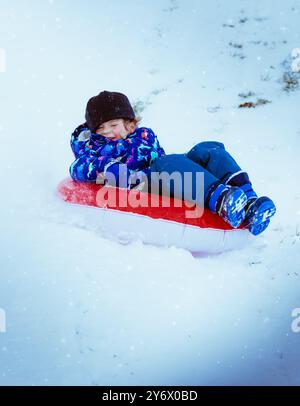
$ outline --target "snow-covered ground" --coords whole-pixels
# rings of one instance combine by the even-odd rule
[[[300,385],[300,334],[292,330],[292,310],[300,307],[300,206],[299,173],[300,133],[299,114],[300,90],[297,84],[300,74],[293,72],[292,51],[300,46],[300,0],[254,2],[249,0],[231,1],[168,0],[138,1],[0,0],[0,130],[1,147],[0,344],[0,385],[109,385],[170,385],[237,384]],[[278,211],[268,230],[245,249],[214,256],[195,257],[183,249],[147,246],[138,241],[126,246],[105,239],[68,213],[67,209],[55,196],[56,184],[66,176],[73,158],[69,145],[70,132],[84,120],[84,111],[87,99],[102,90],[123,91],[138,108],[143,118],[142,124],[153,128],[167,152],[183,152],[199,141],[212,139],[222,141],[249,174],[258,193],[269,195],[276,203]],[[238,108],[240,103],[255,102],[259,99],[271,101],[253,108]]]

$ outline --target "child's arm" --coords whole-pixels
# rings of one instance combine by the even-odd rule
[[[152,163],[159,157],[165,155],[165,151],[160,146],[158,139],[153,130],[149,128],[141,127],[136,130],[136,131],[131,138],[129,135],[127,149],[128,147],[128,157],[126,163],[128,167],[131,171],[140,171],[144,169],[149,168]]]
[[[80,125],[79,125],[72,134],[70,144],[73,152],[76,158],[83,154],[90,140],[90,136],[91,134],[86,124],[85,123]]]
[[[127,150],[122,144],[113,142],[96,142],[91,140],[91,133],[85,124],[81,124],[72,134],[71,139],[71,147],[74,153],[76,160],[70,165],[70,175],[74,180],[83,181],[97,181],[97,179],[101,178],[101,173],[111,172],[116,175],[116,165],[112,164],[119,164],[127,160],[126,159]]]
[[[109,172],[115,175],[118,185],[119,164],[126,164],[127,168],[121,170],[127,170],[127,177],[131,173],[149,168],[153,161],[159,157],[165,155],[164,150],[160,147],[156,134],[149,128],[139,128],[125,139],[114,142],[104,142],[103,144],[91,141],[91,134],[85,124],[81,124],[73,133],[71,137],[71,146],[76,159],[72,164],[70,168],[71,177],[75,180],[82,181],[94,181],[101,180],[101,173],[105,174]]]

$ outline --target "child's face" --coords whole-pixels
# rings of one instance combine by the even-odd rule
[[[129,132],[125,127],[124,120],[122,119],[113,119],[101,124],[99,127],[96,131],[96,133],[101,135],[111,140],[115,141],[126,138]]]

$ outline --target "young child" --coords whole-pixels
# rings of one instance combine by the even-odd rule
[[[128,99],[123,93],[104,91],[89,100],[86,107],[85,123],[78,126],[71,136],[71,146],[76,159],[72,164],[70,170],[71,177],[75,180],[102,183],[107,174],[114,174],[118,187],[120,164],[127,171],[126,180],[132,175],[141,171],[148,177],[154,173],[166,172],[170,174],[178,171],[182,176],[188,172],[194,175],[198,172],[204,172],[204,201],[207,208],[221,217],[234,228],[238,227],[243,223],[253,235],[257,235],[265,230],[276,210],[273,201],[267,197],[258,197],[253,189],[247,173],[243,171],[227,151],[222,143],[213,141],[202,142],[196,145],[187,153],[166,155],[153,131],[149,128],[137,126],[139,122]],[[170,195],[177,198],[183,198],[183,186],[179,191],[170,185]],[[193,175],[191,194],[195,196],[196,181]],[[125,186],[131,188],[131,183]]]

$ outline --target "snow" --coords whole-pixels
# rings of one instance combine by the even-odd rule
[[[300,333],[292,326],[300,304],[300,265],[299,254],[300,218],[298,173],[299,169],[300,127],[298,120],[300,93],[298,86],[284,90],[283,76],[286,72],[297,81],[300,74],[291,67],[300,45],[299,28],[300,1],[287,0],[283,3],[263,0],[257,5],[249,0],[200,2],[195,0],[161,1],[123,1],[71,2],[64,0],[19,2],[2,0],[0,12],[0,97],[1,178],[0,313],[6,317],[6,333],[0,328],[0,385],[233,385],[300,385]],[[183,152],[199,141],[212,139],[223,142],[243,168],[248,171],[258,193],[272,197],[276,203],[278,211],[269,228],[245,249],[213,256],[193,256],[183,249],[146,246],[139,241],[129,245],[122,245],[104,238],[71,213],[55,196],[56,185],[66,176],[73,158],[69,145],[70,132],[82,122],[87,99],[101,90],[123,91],[139,107],[143,125],[153,128],[168,153]],[[256,102],[260,97],[272,102],[255,108],[239,109],[238,105],[247,101]],[[245,99],[238,95],[250,92],[256,94]]]

